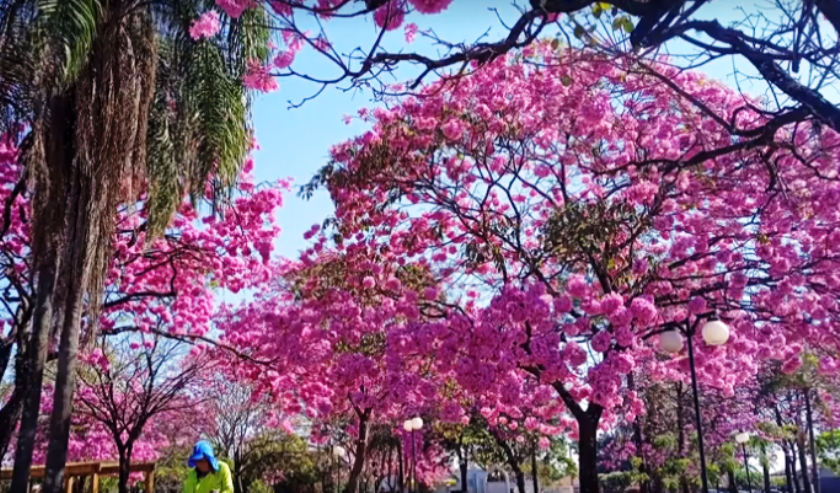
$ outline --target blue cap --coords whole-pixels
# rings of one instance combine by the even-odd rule
[[[219,470],[218,460],[216,458],[212,445],[207,441],[202,440],[195,444],[192,454],[188,461],[188,467],[194,468],[197,462],[205,458],[210,464],[210,465],[214,472]]]

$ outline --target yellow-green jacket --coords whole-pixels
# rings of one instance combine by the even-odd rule
[[[233,493],[234,489],[231,472],[229,466],[223,462],[218,461],[218,470],[214,472],[210,472],[202,478],[198,478],[196,469],[191,469],[183,487],[182,493]]]

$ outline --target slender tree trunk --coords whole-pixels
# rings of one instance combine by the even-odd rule
[[[650,481],[647,469],[645,458],[642,452],[643,446],[642,429],[641,420],[637,417],[632,424],[633,430],[633,440],[637,456],[641,461],[639,472],[649,478],[640,482],[639,489],[639,493],[649,493],[650,489]],[[627,376],[627,385],[628,391],[636,391],[634,375],[631,371]]]
[[[399,460],[399,477],[398,481],[400,493],[404,493],[405,491],[404,461],[404,456],[402,446],[402,442],[401,440],[397,442],[397,449]]]
[[[796,446],[794,441],[789,441],[790,451],[790,469],[792,481],[793,486],[795,493],[802,493],[802,485],[799,479],[797,474],[796,459]]]
[[[531,455],[532,480],[533,486],[533,493],[539,493],[539,489],[538,472],[536,455],[537,449],[537,443],[535,439],[532,444]]]
[[[678,452],[680,458],[685,457],[686,453],[686,443],[685,426],[684,413],[682,396],[683,396],[681,383],[677,383],[676,413],[678,438]],[[688,479],[683,472],[679,479],[680,489],[682,493],[690,493]]]
[[[581,493],[599,493],[600,489],[597,468],[597,430],[600,417],[600,411],[593,417],[588,410],[585,414],[588,419],[582,419],[578,420],[579,437],[579,481]],[[590,403],[590,409],[593,407]]]
[[[355,450],[354,462],[349,475],[347,484],[345,488],[345,493],[356,493],[358,490],[360,477],[363,469],[365,458],[367,441],[368,423],[370,416],[370,410],[366,410],[357,414],[359,418],[359,427]]]
[[[802,471],[803,489],[804,493],[812,493],[812,486],[808,471],[808,466],[807,462],[805,433],[800,427],[797,433],[797,448],[799,456],[800,466],[800,470]]]
[[[69,209],[75,209],[75,213],[69,212],[70,218],[69,239],[64,260],[68,268],[64,271],[69,275],[65,280],[67,289],[61,331],[58,366],[50,425],[50,438],[46,461],[43,493],[61,493],[64,485],[64,475],[73,405],[72,401],[76,384],[76,366],[81,328],[84,288],[87,284],[88,271],[87,258],[89,234],[88,212],[89,192],[85,182],[87,178],[76,171],[69,197]]]
[[[494,431],[493,435],[497,443],[503,451],[508,464],[515,477],[515,479],[519,493],[526,493],[525,491],[526,481],[524,472],[522,470],[519,457],[515,454],[509,443],[496,431]]]
[[[809,448],[811,459],[811,463],[814,493],[821,493],[821,487],[819,471],[819,467],[817,459],[814,432],[814,427],[811,403],[811,389],[807,388],[803,390],[806,406],[806,421],[809,437]]]
[[[462,493],[468,493],[468,459],[469,450],[463,447],[463,452],[461,452],[461,457],[459,457],[459,465],[462,488]]]
[[[51,97],[49,104],[49,127],[43,114],[36,119],[32,132],[36,135],[33,154],[43,157],[46,169],[40,172],[47,174],[36,183],[33,229],[33,242],[35,273],[35,301],[33,327],[28,349],[29,355],[23,366],[25,372],[31,375],[24,400],[15,458],[13,477],[10,493],[27,493],[40,409],[44,366],[47,358],[53,314],[53,299],[57,274],[60,269],[59,254],[65,235],[63,218],[65,177],[68,163],[72,162],[72,149],[74,121],[72,111],[73,103],[71,97]]]
[[[21,415],[27,390],[32,386],[29,381],[34,375],[25,369],[26,364],[31,358],[27,345],[24,341],[29,341],[31,336],[28,328],[25,333],[19,334],[18,343],[18,353],[15,359],[15,368],[14,389],[7,402],[0,411],[0,457],[5,457]]]
[[[770,473],[769,464],[766,460],[762,462],[763,473],[764,487],[764,493],[770,493],[771,487],[771,477]]]

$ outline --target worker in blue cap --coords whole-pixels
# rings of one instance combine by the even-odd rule
[[[193,452],[188,461],[188,465],[191,469],[183,488],[183,493],[234,493],[231,471],[227,464],[221,462],[216,458],[212,445],[206,441],[199,441],[194,447]]]

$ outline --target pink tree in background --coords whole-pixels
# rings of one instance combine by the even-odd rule
[[[412,320],[434,318],[435,313],[420,314],[416,301],[424,290],[432,288],[434,281],[420,266],[379,264],[364,247],[342,253],[317,247],[297,265],[280,265],[278,282],[257,295],[256,299],[229,313],[218,325],[226,333],[222,341],[247,353],[249,358],[267,364],[254,366],[247,361],[239,361],[232,369],[236,378],[253,378],[260,389],[273,396],[288,415],[302,413],[315,422],[345,421],[355,439],[350,452],[353,458],[346,487],[349,493],[356,491],[365,461],[370,429],[374,423],[390,423],[395,429],[406,418],[422,412],[424,404],[433,399],[438,389],[433,371],[422,371],[430,355],[402,353],[396,348],[409,343],[409,338],[419,336],[410,325]]]
[[[688,362],[682,357],[663,362],[651,357],[657,335],[668,326],[714,311],[732,327],[732,338],[723,348],[699,347],[697,360],[700,381],[729,395],[756,370],[755,358],[796,361],[803,340],[837,347],[831,334],[838,284],[835,245],[837,211],[824,205],[838,197],[838,183],[821,178],[833,172],[838,135],[831,131],[797,127],[779,128],[776,145],[730,154],[714,151],[732,140],[716,118],[694,109],[686,100],[698,100],[743,128],[762,126],[767,118],[754,110],[755,103],[698,74],[656,67],[673,81],[672,87],[658,83],[648,70],[625,60],[556,48],[545,42],[524,52],[526,63],[502,58],[453,87],[438,82],[424,90],[424,97],[366,114],[373,128],[360,137],[334,147],[333,159],[311,186],[326,184],[336,204],[335,229],[324,231],[316,246],[336,236],[339,251],[374,250],[384,263],[408,262],[424,265],[459,301],[414,349],[421,352],[436,347],[437,372],[456,374],[459,384],[473,393],[517,384],[505,375],[524,372],[553,387],[578,426],[581,488],[597,492],[595,432],[616,422],[615,410],[627,405],[642,413],[644,405],[633,392],[623,392],[625,377],[643,360],[652,378],[684,378]],[[810,158],[806,166],[800,161],[803,147]]]
[[[205,397],[202,391],[210,372],[212,360],[198,347],[188,351],[189,345],[173,341],[157,336],[147,336],[142,334],[134,338],[123,338],[120,342],[106,344],[83,357],[86,364],[79,374],[80,385],[76,396],[78,415],[100,425],[87,428],[82,444],[74,444],[70,450],[80,447],[86,454],[104,456],[116,450],[119,461],[119,493],[128,493],[130,469],[136,446],[141,456],[154,457],[161,444],[155,442],[154,426],[149,434],[146,427],[155,421],[176,419],[181,414],[185,420],[205,420],[213,418],[200,411]],[[98,449],[105,449],[100,453],[92,452]]]

